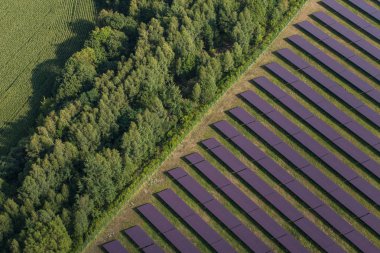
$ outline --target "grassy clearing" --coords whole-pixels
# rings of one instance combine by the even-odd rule
[[[219,233],[235,247],[240,252],[245,252],[244,247],[222,226],[206,212],[182,189],[168,178],[163,171],[180,166],[195,178],[214,196],[232,212],[258,236],[276,252],[284,251],[268,237],[265,233],[226,198],[212,187],[196,170],[185,164],[181,157],[195,151],[199,152],[275,220],[312,252],[318,251],[315,245],[291,224],[290,224],[257,194],[235,177],[211,155],[198,145],[199,141],[212,137],[216,138],[293,205],[306,217],[312,221],[324,232],[348,252],[355,252],[354,248],[290,193],[236,148],[214,131],[209,125],[221,119],[226,119],[269,156],[277,162],[288,172],[339,214],[357,230],[361,232],[380,248],[380,239],[338,205],[326,194],[304,176],[300,174],[289,164],[258,138],[242,127],[234,120],[225,114],[226,110],[236,106],[241,106],[257,117],[264,124],[317,168],[361,203],[375,215],[380,217],[380,210],[375,207],[352,188],[344,183],[342,179],[330,171],[326,166],[296,143],[283,132],[235,96],[239,93],[248,89],[252,89],[273,106],[325,147],[369,182],[380,188],[380,183],[363,170],[360,166],[353,162],[316,132],[292,114],[281,107],[267,95],[252,85],[248,80],[261,75],[265,75],[320,118],[326,122],[346,138],[353,142],[373,159],[380,163],[379,155],[344,129],[314,106],[264,70],[259,66],[275,60],[285,66],[314,89],[325,97],[332,103],[375,134],[379,134],[379,130],[368,124],[365,120],[301,74],[294,71],[289,65],[273,55],[272,51],[286,47],[291,48],[298,54],[315,66],[315,62],[287,43],[284,38],[294,34],[299,34],[320,48],[322,46],[290,24],[272,45],[241,79],[219,100],[201,122],[185,139],[168,158],[154,175],[142,186],[142,190],[132,199],[126,203],[125,207],[120,211],[84,252],[102,252],[99,245],[114,238],[121,240],[126,247],[134,252],[135,248],[120,231],[124,229],[137,224],[143,227],[166,252],[174,251],[132,208],[148,202],[152,203],[163,213],[189,238],[205,252],[210,252],[209,248],[162,204],[151,194],[167,188],[171,188]],[[315,0],[310,0],[292,23],[309,20],[367,60],[377,64],[364,54],[324,28],[308,17],[312,13],[320,10],[327,11]],[[375,110],[380,110],[379,106],[368,100],[341,80],[322,67],[317,67],[323,72]],[[375,87],[379,85],[327,50],[323,49],[327,53]]]
[[[67,59],[76,51],[80,49],[89,32],[93,28],[95,15],[94,0],[17,0],[15,1],[0,1],[0,8],[0,56],[0,155],[6,153],[21,137],[26,135],[33,124],[43,97],[51,95],[51,92],[57,72]]]

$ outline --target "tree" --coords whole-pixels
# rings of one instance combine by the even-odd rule
[[[52,216],[49,214],[41,214],[40,218],[36,221],[31,223],[26,231],[26,238],[24,243],[23,252],[28,253],[42,252],[51,253],[61,253],[68,252],[71,246],[72,242],[60,218],[56,216]],[[42,215],[46,215],[46,217],[41,217]]]

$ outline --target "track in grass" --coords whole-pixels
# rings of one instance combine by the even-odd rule
[[[42,98],[50,94],[57,73],[69,56],[82,47],[84,39],[94,26],[95,12],[94,0],[16,0],[14,1],[0,1],[0,96],[0,155],[5,154],[21,137],[26,135],[32,124],[33,126]]]

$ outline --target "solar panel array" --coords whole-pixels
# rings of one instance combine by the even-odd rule
[[[337,33],[345,39],[375,59],[379,61],[380,59],[380,49],[371,43],[361,36],[357,34],[345,26],[341,24],[333,18],[327,14],[323,12],[315,12],[311,16],[320,22],[334,32]]]
[[[323,4],[327,6],[333,10],[335,12],[343,17],[348,21],[352,23],[353,25],[374,38],[378,40],[380,40],[380,29],[372,25],[368,22],[362,18],[358,16],[345,7],[334,0],[322,0]]]
[[[306,36],[292,35],[286,39],[294,49],[284,48],[274,51],[275,55],[288,65],[270,62],[263,66],[274,78],[259,76],[250,81],[256,88],[236,94],[244,103],[240,106],[233,106],[226,111],[229,120],[220,120],[210,125],[217,135],[199,142],[203,149],[183,156],[187,166],[167,170],[166,174],[174,186],[153,193],[157,200],[154,205],[147,202],[134,209],[152,230],[147,231],[137,225],[124,230],[124,234],[140,252],[163,253],[166,248],[152,239],[149,234],[153,231],[175,252],[202,252],[199,242],[213,252],[239,252],[234,248],[233,239],[248,252],[274,252],[268,240],[285,252],[309,252],[310,245],[321,252],[345,252],[345,248],[330,236],[332,231],[357,251],[369,253],[380,251],[361,228],[380,238],[380,220],[375,210],[380,206],[380,189],[370,182],[380,182],[380,165],[377,159],[360,148],[353,140],[357,140],[374,154],[380,155],[380,115],[378,109],[380,105],[380,71],[378,63],[380,59],[380,50],[376,45],[380,39],[380,30],[370,22],[379,22],[380,10],[362,0],[349,0],[343,5],[334,0],[322,0],[322,4],[352,26],[348,26],[324,12],[315,12],[310,16],[315,20],[298,22],[296,26]],[[126,249],[117,239],[100,245],[107,253],[127,253]],[[321,113],[340,128],[344,129],[344,134],[323,120]],[[282,110],[296,118],[304,126],[301,127],[285,115]],[[353,13],[347,5],[359,11],[365,18]],[[337,35],[351,45],[345,45],[335,38]],[[173,217],[184,226],[179,227],[172,221]],[[213,219],[220,228],[216,229],[209,219]],[[364,120],[372,129],[368,128],[357,119]],[[346,63],[360,71],[352,72]],[[348,86],[355,94],[344,88],[340,83]],[[248,159],[253,168],[241,159]],[[353,32],[351,27],[356,27],[360,32]],[[275,82],[281,82],[284,88],[280,88]],[[333,174],[336,179],[332,179],[326,172]],[[360,198],[353,196],[349,192],[355,192]],[[325,32],[326,28],[332,31],[332,35]],[[311,190],[304,181],[314,186]],[[189,234],[198,238],[194,242]],[[350,165],[360,168],[360,173]],[[321,138],[329,144],[320,143]],[[318,111],[309,110],[309,105]],[[294,148],[290,143],[294,143],[299,149]],[[230,202],[233,207],[223,205]],[[323,74],[326,69],[331,75]],[[319,93],[320,88],[324,91],[324,95]],[[330,49],[322,51],[321,46]],[[261,144],[253,143],[252,138]],[[311,162],[310,157],[319,163]],[[197,175],[190,173],[191,168]],[[210,156],[202,155],[203,151]],[[294,205],[295,201],[302,206]],[[342,210],[344,217],[337,208]],[[348,134],[354,138],[347,138]]]
[[[364,252],[376,250],[371,242],[364,237],[359,233],[349,224],[298,181],[295,179],[274,161],[263,153],[260,149],[252,145],[249,149],[246,145],[242,145],[241,148],[247,155],[253,159],[250,154],[254,154],[258,153],[265,158],[257,160],[256,163],[259,166],[274,178],[290,192],[311,209],[315,211],[321,218],[338,232],[346,237],[348,241],[351,241],[356,247]],[[230,151],[214,138],[213,138],[202,141],[203,146],[229,168],[234,175],[244,180],[243,175],[247,178],[256,178],[255,173],[244,164]],[[231,113],[247,124],[252,123],[252,117],[241,108],[234,108]],[[261,185],[256,182],[252,185]],[[248,184],[253,181],[248,179]],[[351,239],[355,237],[355,241]]]
[[[371,5],[366,2],[362,0],[347,0],[347,2],[348,2],[365,13],[369,16],[378,21],[380,21],[380,10],[377,9]]]

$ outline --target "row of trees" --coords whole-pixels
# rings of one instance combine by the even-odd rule
[[[162,145],[184,122],[185,117],[210,101],[220,86],[222,79],[243,63],[246,57],[282,19],[289,9],[298,7],[303,0],[195,0],[191,1],[181,0],[108,0],[100,2],[106,8],[99,13],[98,27],[90,35],[82,50],[71,57],[66,64],[61,76],[52,89],[56,89],[56,96],[44,101],[42,108],[45,116],[40,117],[36,131],[29,139],[25,140],[0,162],[0,252],[68,252],[74,246],[82,243],[90,226],[141,171],[142,166],[159,153]]]

